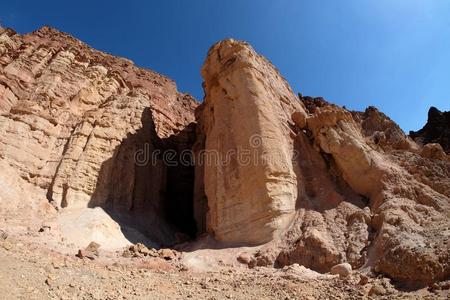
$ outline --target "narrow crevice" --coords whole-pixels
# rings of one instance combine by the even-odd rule
[[[73,135],[76,128],[82,123],[78,123],[73,127],[65,145],[64,145],[61,157],[53,175],[53,177],[46,194],[47,200],[50,202],[54,202],[53,195],[55,183],[60,170],[60,168],[65,157],[65,155],[68,149]]]

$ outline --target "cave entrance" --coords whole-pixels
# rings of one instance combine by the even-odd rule
[[[142,243],[152,247],[171,247],[178,243],[186,242],[195,238],[198,234],[194,214],[194,193],[195,169],[193,163],[180,163],[180,155],[185,150],[191,150],[195,139],[195,124],[193,123],[182,130],[166,138],[160,138],[156,132],[151,110],[146,108],[142,114],[142,127],[135,132],[128,134],[114,150],[114,155],[102,163],[96,187],[88,206],[93,207],[102,206],[119,225],[126,239],[135,244]]]
[[[170,166],[167,170],[166,198],[164,208],[167,221],[176,228],[178,232],[185,234],[193,240],[197,235],[197,225],[194,216],[194,209],[193,205],[194,193],[194,170],[193,166],[185,167],[187,166]]]

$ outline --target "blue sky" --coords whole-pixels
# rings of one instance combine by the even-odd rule
[[[11,27],[21,33],[30,32],[44,25],[48,25],[69,33],[98,49],[133,60],[137,65],[149,68],[173,78],[177,83],[179,90],[193,94],[198,100],[203,98],[200,69],[208,49],[214,42],[229,37],[246,40],[252,44],[257,51],[271,60],[289,82],[294,90],[304,95],[321,96],[332,102],[360,111],[370,105],[376,106],[401,125],[405,131],[420,128],[425,122],[428,109],[432,104],[442,110],[450,110],[450,0],[313,0],[309,1],[291,0],[234,0],[218,1],[214,0],[114,1],[22,1],[18,0],[1,3],[0,18],[4,26]]]

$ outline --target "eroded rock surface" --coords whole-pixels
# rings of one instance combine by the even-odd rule
[[[260,244],[271,241],[249,259],[253,265],[288,265],[297,263],[322,272],[327,272],[336,264],[348,262],[354,268],[368,266],[401,282],[416,285],[426,284],[447,278],[450,274],[450,232],[449,163],[446,156],[437,157],[434,150],[421,147],[408,138],[394,122],[372,106],[362,113],[352,112],[328,103],[322,98],[296,97],[286,82],[269,62],[259,55],[247,43],[228,40],[217,43],[211,48],[202,71],[206,97],[198,116],[197,148],[222,155],[240,148],[251,149],[249,142],[255,134],[260,138],[257,151],[252,152],[253,164],[231,159],[229,164],[204,164],[197,173],[196,202],[207,201],[206,230],[219,240],[227,242]]]
[[[257,53],[247,43],[230,40],[219,42],[211,48],[202,70],[206,99],[200,107],[192,97],[178,92],[174,82],[154,72],[138,68],[128,60],[104,54],[63,33],[45,27],[31,34],[20,35],[9,29],[0,29],[0,207],[1,221],[18,223],[43,217],[48,212],[55,214],[54,223],[38,222],[49,238],[55,229],[84,243],[97,240],[105,249],[119,247],[130,240],[156,246],[186,241],[186,236],[206,232],[218,241],[201,243],[201,247],[254,246],[238,256],[240,263],[250,267],[300,265],[322,273],[329,272],[333,266],[343,264],[350,270],[367,269],[389,276],[397,282],[418,286],[444,280],[450,277],[450,161],[446,144],[444,123],[431,120],[446,120],[445,113],[430,111],[430,123],[420,133],[422,140],[412,141],[393,121],[372,106],[361,112],[352,112],[327,102],[323,98],[297,97],[273,65]],[[150,155],[157,150],[172,150],[175,156],[189,149],[195,150],[195,170],[190,166],[172,166]],[[140,232],[128,232],[128,224],[138,225]],[[430,131],[439,138],[427,139]],[[199,261],[193,255],[190,260],[194,264]]]
[[[434,107],[430,107],[428,114],[428,118],[427,122],[423,128],[416,132],[412,131],[410,132],[410,136],[420,144],[435,143],[439,143],[447,154],[450,154],[450,112],[443,112],[438,109]]]
[[[280,236],[280,231],[288,227],[294,215],[297,195],[296,180],[292,159],[294,152],[294,141],[290,135],[290,125],[287,121],[294,111],[302,112],[303,108],[287,84],[271,64],[253,51],[248,44],[228,40],[217,44],[210,49],[202,73],[205,80],[205,99],[199,119],[202,133],[205,137],[203,149],[207,152],[206,156],[212,156],[216,161],[207,161],[199,167],[204,174],[204,189],[209,209],[207,215],[207,231],[214,234],[215,238],[222,242],[258,244],[272,240]]]
[[[136,67],[131,61],[94,50],[70,36],[47,27],[44,27],[30,34],[20,35],[9,29],[0,31],[0,159],[16,169],[24,180],[46,191],[47,199],[59,207],[77,208],[101,206],[118,212],[136,214],[132,219],[141,223],[146,228],[152,228],[151,234],[162,242],[173,240],[173,230],[162,218],[179,193],[192,195],[193,170],[168,168],[158,159],[154,165],[149,157],[154,149],[172,149],[178,151],[190,147],[195,129],[190,125],[194,120],[194,110],[198,103],[191,96],[177,92],[175,82],[154,72]],[[135,153],[140,151],[142,164],[135,164]],[[192,208],[185,207],[185,211],[192,215]]]

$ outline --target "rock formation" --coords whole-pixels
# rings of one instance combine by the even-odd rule
[[[430,107],[428,114],[428,119],[426,124],[423,128],[416,132],[411,131],[409,135],[417,142],[420,144],[436,143],[440,144],[446,153],[450,155],[450,112],[442,112],[434,107]]]
[[[422,286],[450,277],[450,160],[448,153],[448,115],[431,108],[427,125],[420,132],[410,134],[418,143],[406,136],[399,126],[372,106],[361,112],[352,112],[327,102],[322,98],[296,96],[274,66],[244,42],[225,40],[214,45],[209,52],[202,70],[206,98],[200,106],[190,95],[179,93],[174,82],[154,72],[136,67],[131,61],[97,51],[66,34],[44,27],[30,34],[20,35],[9,29],[0,29],[0,220],[14,220],[14,211],[27,206],[25,218],[52,211],[65,237],[84,235],[83,243],[101,239],[102,249],[111,246],[108,235],[115,235],[131,224],[141,231],[135,241],[169,245],[206,232],[224,247],[240,245],[259,246],[239,256],[239,261],[250,266],[282,266],[298,264],[322,272],[328,272],[336,265],[345,266],[346,276],[358,269],[370,269],[407,285]],[[193,150],[195,166],[168,163],[166,153],[173,159],[179,159],[184,150]],[[97,226],[108,228],[99,238]],[[123,238],[114,240],[119,246],[128,241]]]
[[[444,279],[450,275],[449,212],[450,207],[449,164],[447,159],[436,160],[420,153],[418,146],[404,134],[396,124],[372,106],[363,113],[351,112],[326,102],[321,98],[297,98],[274,67],[244,42],[226,40],[214,45],[209,52],[202,71],[206,96],[198,114],[197,152],[218,153],[219,157],[251,148],[251,163],[233,157],[226,163],[204,164],[198,167],[196,203],[206,198],[207,206],[206,230],[220,241],[238,244],[260,244],[271,241],[264,249],[255,254],[255,265],[285,265],[298,263],[322,272],[328,272],[334,264],[348,262],[355,268],[368,266],[397,280],[413,285],[425,284]],[[255,134],[259,139],[256,147],[252,144]]]
[[[193,182],[192,170],[168,168],[159,158],[154,164],[149,158],[154,149],[170,149],[177,151],[190,147],[195,129],[191,124],[194,120],[194,112],[197,102],[188,95],[177,92],[174,82],[154,72],[138,68],[129,60],[111,56],[95,50],[67,35],[46,26],[30,34],[20,35],[9,29],[3,30],[0,34],[0,150],[0,158],[15,169],[24,180],[47,191],[45,197],[56,206],[74,208],[102,206],[119,213],[135,214],[132,218],[149,231],[151,236],[161,242],[173,241],[174,230],[163,218],[187,218],[171,213],[170,206],[179,205],[185,209],[182,213],[192,219],[192,200],[187,197],[185,203],[179,202],[179,194],[187,195],[192,194]],[[142,164],[135,164],[135,153],[141,153]],[[192,234],[196,227],[191,219],[190,227],[183,224]]]
[[[198,167],[203,168],[205,193],[208,201],[207,228],[218,240],[231,243],[262,244],[280,236],[280,231],[290,224],[294,215],[297,195],[296,178],[292,161],[294,143],[290,135],[290,124],[286,121],[294,111],[303,112],[303,108],[290,89],[277,72],[270,64],[255,53],[248,45],[226,41],[211,48],[202,71],[205,82],[205,99],[199,119],[205,139],[204,146],[207,156],[213,160],[206,161]]]

